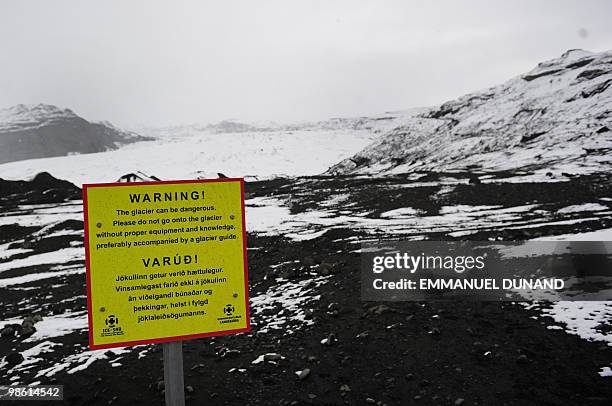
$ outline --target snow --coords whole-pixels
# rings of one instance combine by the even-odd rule
[[[270,356],[279,357],[279,355],[275,353],[267,353],[259,356],[253,361],[252,360],[251,364],[256,365],[261,363],[265,361],[265,357],[268,356]],[[280,357],[280,359],[284,359],[287,357],[281,356]],[[276,363],[273,361],[268,361],[268,362],[272,363]]]
[[[577,301],[575,302],[561,301],[540,309],[544,316],[550,317],[557,323],[563,324],[566,332],[577,335],[588,341],[603,341],[612,347],[612,334],[606,334],[598,330],[597,327],[603,325],[608,325],[612,319],[612,302],[597,302],[599,301],[587,302]]]
[[[603,341],[612,347],[612,334],[607,334],[597,329],[600,326],[609,325],[612,320],[612,302],[604,301],[559,301],[559,302],[548,304],[535,303],[528,306],[528,308],[539,308],[543,315],[550,317],[557,323],[561,324],[564,331],[570,334],[574,334],[588,341]],[[533,241],[612,241],[612,229],[606,229],[593,232],[569,234],[550,237],[543,237],[534,239]]]
[[[444,206],[440,208],[439,213],[443,214],[473,213],[493,210],[499,208],[502,206],[488,205],[473,206],[467,205],[460,205],[448,206]],[[514,209],[511,211],[523,211],[531,209],[533,206],[525,206],[521,209]],[[500,209],[498,212],[502,212]]]
[[[248,199],[245,203],[245,217],[247,225],[247,230],[254,232],[261,232],[265,233],[277,229],[281,223],[290,217],[290,211],[280,200],[272,198],[259,198]]]
[[[283,330],[283,333],[288,335],[293,333],[296,328],[313,324],[312,319],[307,318],[305,311],[309,303],[318,300],[319,296],[313,293],[316,288],[326,283],[330,276],[320,276],[293,282],[278,278],[277,284],[271,287],[264,293],[251,297],[250,302],[252,310],[251,315],[253,325],[257,326],[257,332],[261,334],[273,330]],[[275,310],[281,309],[278,314]]]
[[[45,279],[54,278],[60,276],[85,273],[85,268],[79,269],[68,269],[59,271],[51,272],[36,273],[32,273],[17,277],[0,279],[0,288],[11,287],[15,285],[19,285],[41,280]]]
[[[542,209],[537,205],[526,205],[513,207],[487,206],[444,206],[438,216],[414,217],[416,211],[409,207],[398,209],[381,214],[381,219],[365,218],[361,216],[334,216],[331,211],[312,211],[291,215],[283,200],[268,198],[251,199],[247,207],[247,219],[251,231],[273,234],[281,233],[290,238],[301,239],[318,235],[328,229],[337,226],[368,229],[383,228],[397,232],[402,230],[417,233],[421,230],[429,232],[443,230],[459,230],[450,234],[469,233],[483,228],[516,227],[525,228],[547,224],[571,224],[589,220],[594,218],[575,219],[554,221],[538,218],[532,221],[523,219],[524,213]],[[608,342],[612,346],[612,335],[602,333],[596,329],[599,325],[609,323],[612,318],[612,302],[574,302],[560,301],[548,307],[538,305],[542,313],[563,326],[551,326],[551,329],[562,329],[571,334],[576,334],[589,341],[595,340]],[[593,232],[534,239],[540,241],[612,241],[612,228]],[[270,291],[255,300],[254,304],[273,306],[277,291]],[[288,321],[282,316],[278,321],[266,322],[267,329],[274,328],[280,329]],[[578,206],[583,211],[599,211],[600,206],[592,203]],[[282,288],[291,290],[293,286],[282,285]],[[312,230],[321,227],[317,234]],[[554,248],[559,244],[550,244]],[[290,302],[283,305],[290,307]]]
[[[219,172],[231,177],[250,177],[265,178],[282,175],[314,175],[324,172],[332,165],[365,147],[374,136],[367,130],[358,131],[329,131],[254,132],[225,134],[206,134],[194,133],[187,136],[166,138],[154,141],[133,143],[116,150],[99,153],[28,160],[8,163],[0,165],[0,178],[11,179],[25,179],[39,172],[43,168],[58,178],[68,180],[76,184],[116,181],[121,176],[139,170],[162,179],[191,179]]]
[[[14,243],[20,244],[18,243],[23,242],[23,240],[19,240],[21,241],[16,241],[9,243],[4,244],[0,244],[0,260],[8,259],[10,257],[19,254],[27,253],[32,251],[31,249],[19,248],[13,248],[9,249],[8,246]]]
[[[607,229],[602,229],[590,232],[570,234],[566,234],[547,237],[540,237],[533,240],[536,241],[599,241],[612,241],[612,227]]]
[[[26,205],[20,206],[16,209],[8,210],[0,214],[0,225],[12,224],[17,222],[22,226],[46,226],[50,227],[67,220],[83,220],[82,205],[82,201],[72,201],[68,203],[60,205],[49,204],[45,205],[29,206]]]
[[[22,370],[29,369],[36,366],[39,362],[44,360],[37,355],[44,353],[52,352],[54,347],[62,345],[51,341],[44,341],[32,347],[21,352],[21,355],[25,358],[22,362],[16,365],[9,370],[8,373],[14,373]]]
[[[414,208],[401,208],[383,213],[379,218],[364,217],[365,213],[357,213],[342,215],[331,210],[313,210],[292,214],[284,201],[274,198],[257,198],[246,201],[246,217],[248,231],[268,235],[281,234],[296,241],[315,238],[329,229],[336,227],[347,227],[369,231],[383,229],[395,234],[411,234],[420,235],[424,233],[445,231],[454,236],[467,235],[482,229],[500,227],[508,227],[509,223],[519,222],[521,227],[528,227],[530,222],[535,226],[546,224],[580,222],[580,219],[551,222],[546,222],[542,219],[524,220],[524,213],[535,210],[539,205],[526,205],[501,208],[497,206],[443,206],[438,216],[417,216]]]
[[[86,369],[96,361],[101,360],[108,359],[113,355],[117,355],[130,352],[134,347],[130,348],[116,348],[103,350],[87,351],[79,352],[69,356],[60,362],[55,364],[50,367],[40,370],[35,377],[42,377],[40,376],[50,377],[61,371],[66,370],[69,375]]]
[[[0,320],[0,329],[1,329],[10,324],[21,324],[22,322],[22,317],[13,317],[13,318],[2,320]]]
[[[414,116],[427,110],[427,108],[419,107],[389,112],[362,117],[342,117],[313,122],[307,122],[287,123],[283,124],[271,121],[263,122],[245,122],[235,119],[224,120],[217,123],[184,125],[157,128],[153,127],[137,127],[132,130],[144,135],[156,138],[181,137],[190,136],[196,133],[203,135],[227,133],[266,132],[284,132],[291,133],[297,131],[337,131],[341,130],[362,131],[366,130],[374,134],[382,133],[394,128],[406,121],[408,117]]]
[[[64,335],[70,334],[76,331],[87,329],[87,314],[84,310],[83,312],[69,312],[62,314],[43,317],[42,321],[35,324],[36,332],[31,336],[27,338],[24,342],[36,342],[45,339],[63,336]]]
[[[601,254],[612,253],[612,243],[596,240],[598,244],[591,244],[586,241],[572,238],[554,239],[550,237],[542,237],[518,244],[514,245],[496,245],[498,252],[504,258],[510,258],[527,257],[535,255],[541,256],[546,255],[556,255],[568,253],[568,249],[574,254]]]
[[[87,328],[87,317],[86,312],[76,312],[72,313],[68,312],[63,314],[43,317],[43,320],[35,324],[36,331],[33,335],[22,341],[22,343],[33,343],[32,347],[20,351],[25,360],[12,368],[8,373],[30,369],[44,362],[44,358],[39,357],[40,354],[54,352],[54,348],[63,344],[48,340],[83,330]],[[37,376],[51,376],[55,373],[68,367],[74,363],[82,363],[79,367],[83,368],[83,365],[89,365],[97,359],[105,358],[104,350],[97,354],[90,354],[90,351],[76,353],[68,357],[61,362],[38,372]],[[21,324],[22,319],[20,317],[0,321],[0,327],[9,324]],[[0,363],[0,369],[6,364],[3,359]],[[16,382],[21,378],[16,375],[14,375]]]
[[[597,203],[584,203],[586,204],[574,205],[568,206],[558,210],[557,212],[561,214],[574,213],[579,213],[587,211],[592,211],[590,212],[597,211],[608,210],[608,207]]]
[[[331,168],[330,173],[347,174],[409,173],[418,170],[448,171],[457,170],[498,171],[521,169],[541,180],[549,179],[553,181],[563,177],[563,173],[580,174],[608,171],[612,161],[612,121],[608,113],[608,107],[612,102],[612,86],[605,87],[612,75],[608,65],[612,60],[612,51],[598,53],[575,52],[543,63],[528,73],[511,79],[497,86],[481,91],[468,94],[410,118],[404,125],[389,132],[349,159],[343,161]],[[593,77],[581,76],[586,70],[603,72]],[[585,64],[574,64],[578,60]]]
[[[7,262],[0,263],[0,273],[10,270],[20,268],[48,264],[56,264],[79,260],[84,260],[84,252],[83,248],[72,247],[70,248],[65,248],[55,251],[32,255],[28,257]]]
[[[385,218],[400,218],[413,217],[419,215],[421,212],[418,210],[411,207],[405,207],[403,208],[396,209],[388,211],[387,211],[381,214],[380,217]]]
[[[55,106],[46,104],[30,105],[20,104],[8,108],[0,109],[0,131],[11,131],[35,128],[49,122],[69,118],[74,118],[78,117],[69,109],[61,109]]]
[[[112,358],[111,366],[116,368],[118,359],[116,355],[124,354],[133,351],[139,351],[139,356],[143,356],[148,350],[148,346],[138,346],[125,348],[89,351],[86,347],[77,345],[74,349],[75,353],[66,357],[58,362],[52,362],[51,366],[40,367],[40,363],[45,359],[36,356],[43,353],[52,353],[54,348],[63,344],[47,340],[87,329],[87,312],[68,312],[63,314],[44,317],[42,321],[35,324],[36,332],[22,343],[36,343],[33,346],[21,352],[24,357],[24,361],[13,368],[9,373],[21,370],[29,369],[35,366],[41,368],[37,373],[36,377],[51,377],[57,373],[66,370],[68,374],[73,374],[86,369],[96,361]],[[21,323],[20,317],[0,322],[0,326],[6,324]],[[3,359],[0,363],[0,368],[6,363]],[[21,378],[17,376],[15,382]]]

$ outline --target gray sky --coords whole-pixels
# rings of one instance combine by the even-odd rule
[[[494,85],[532,68],[540,61],[556,57],[571,47],[599,51],[612,49],[612,2],[608,1],[346,1],[151,1],[55,1],[1,0],[0,5],[0,108],[19,103],[48,103],[70,108],[87,119],[106,120],[124,126],[214,122],[228,117],[250,120],[298,121],[367,114],[437,104],[475,90]]]

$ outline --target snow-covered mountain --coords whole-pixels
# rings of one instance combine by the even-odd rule
[[[178,179],[217,178],[219,172],[229,177],[245,177],[249,179],[261,179],[286,176],[318,175],[334,164],[359,151],[372,142],[375,136],[368,131],[279,131],[208,134],[195,132],[182,135],[170,134],[150,142],[140,142],[124,146],[116,150],[97,153],[24,160],[0,164],[0,178],[17,180],[29,178],[43,169],[59,178],[68,180],[76,184],[114,181],[127,174],[136,174],[140,171],[163,180]]]
[[[114,181],[125,175],[129,178],[140,177],[139,172],[165,180],[172,179],[214,178],[224,175],[231,177],[245,177],[249,179],[264,179],[272,177],[318,175],[334,164],[358,152],[385,132],[407,122],[423,109],[413,109],[404,111],[374,115],[370,117],[333,119],[316,123],[278,126],[277,130],[239,130],[246,128],[264,127],[259,124],[245,124],[241,126],[222,126],[213,131],[211,126],[185,126],[138,131],[142,134],[156,139],[151,142],[129,144],[116,150],[84,155],[75,155],[25,160],[0,164],[0,177],[7,179],[25,179],[44,169],[61,178],[69,180],[75,184]]]
[[[266,122],[246,122],[234,119],[230,119],[210,124],[198,124],[161,127],[139,127],[134,129],[139,133],[158,138],[189,136],[200,134],[206,135],[215,134],[244,133],[284,132],[297,131],[345,131],[349,130],[360,131],[368,131],[374,134],[382,134],[405,123],[408,118],[427,110],[423,108],[414,108],[406,110],[387,112],[370,116],[333,118],[319,121],[280,124],[272,121]]]
[[[68,109],[62,109],[53,105],[41,104],[31,106],[21,104],[0,110],[0,163],[36,158],[98,152],[115,149],[120,145],[148,139],[135,133],[123,131],[106,122],[102,123],[89,122]]]
[[[467,95],[420,113],[376,140],[362,151],[332,167],[327,173],[334,174],[365,173],[398,173],[422,170],[456,170],[467,169],[475,171],[517,169],[537,172],[556,173],[562,171],[573,173],[586,173],[610,169],[612,162],[612,52],[594,53],[581,50],[570,50],[558,58],[543,62],[529,72],[511,79],[503,84]]]

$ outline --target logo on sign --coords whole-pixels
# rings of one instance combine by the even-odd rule
[[[231,304],[227,304],[224,309],[224,313],[228,316],[232,316],[235,311],[235,309],[233,305]]]
[[[113,315],[109,315],[105,320],[106,327],[102,328],[101,337],[115,336],[119,336],[124,334],[123,330],[119,325],[119,320],[117,316]]]
[[[233,304],[228,304],[223,307],[223,312],[224,316],[222,317],[218,317],[217,320],[220,324],[224,324],[235,323],[239,322],[241,320],[242,316],[238,314],[235,314],[236,310]]]
[[[113,327],[117,324],[118,324],[118,319],[116,316],[112,315],[111,315],[106,318],[105,323],[107,326],[112,328]]]

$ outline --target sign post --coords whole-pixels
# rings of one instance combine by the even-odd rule
[[[163,344],[164,374],[165,402],[167,406],[185,406],[184,389],[183,362],[182,345],[182,341],[175,341],[173,342],[168,342]]]
[[[163,343],[166,405],[184,406],[184,394],[182,351],[182,340],[250,331],[243,179],[227,179],[96,184],[83,185],[88,305],[89,347],[96,349],[155,343]]]

